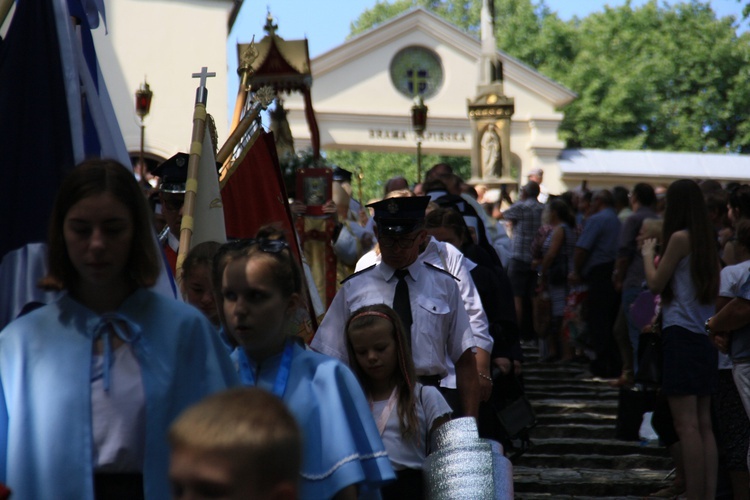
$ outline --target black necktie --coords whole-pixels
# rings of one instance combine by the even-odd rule
[[[411,347],[411,335],[412,315],[410,302],[408,285],[405,278],[409,273],[406,269],[395,270],[394,275],[398,280],[395,290],[393,302],[393,309],[399,316],[403,324],[405,336],[410,347]]]

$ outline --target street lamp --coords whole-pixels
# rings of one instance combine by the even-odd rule
[[[140,169],[145,169],[144,158],[144,143],[145,131],[144,118],[149,114],[153,93],[150,89],[150,87],[144,78],[144,81],[135,93],[135,103],[136,113],[140,119],[140,142],[139,163]],[[145,172],[141,171],[142,179],[145,179]]]
[[[421,145],[423,137],[423,134],[426,128],[428,107],[424,103],[422,97],[418,95],[414,100],[414,104],[411,109],[411,117],[412,127],[417,137],[417,183],[421,183]]]

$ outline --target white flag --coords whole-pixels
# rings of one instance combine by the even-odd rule
[[[194,227],[190,245],[191,249],[202,242],[211,241],[226,243],[226,233],[223,206],[220,191],[214,150],[207,124],[203,142],[197,178],[198,182],[194,215]]]

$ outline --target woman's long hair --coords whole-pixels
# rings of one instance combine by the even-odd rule
[[[548,207],[550,212],[554,212],[558,219],[563,223],[568,225],[572,229],[574,229],[576,225],[575,217],[569,205],[564,200],[559,197],[556,197],[548,202]]]
[[[664,216],[662,255],[667,247],[671,237],[676,231],[687,230],[689,234],[691,251],[690,258],[690,268],[691,278],[696,291],[696,297],[702,304],[708,304],[715,300],[719,289],[720,273],[716,234],[711,226],[705,201],[699,186],[693,180],[683,179],[672,182],[666,193],[666,208]],[[661,293],[662,298],[668,304],[673,298],[672,288],[668,286]]]
[[[58,192],[51,216],[48,239],[48,256],[49,270],[47,276],[40,281],[40,286],[48,290],[56,290],[69,289],[78,283],[79,277],[69,257],[64,236],[64,222],[68,212],[76,203],[86,198],[104,193],[108,193],[126,207],[131,217],[133,225],[133,233],[129,257],[125,270],[129,279],[136,285],[142,287],[154,286],[160,272],[161,260],[153,234],[152,217],[145,197],[131,171],[115,160],[101,159],[91,159],[83,162],[72,170],[63,181]]]
[[[346,344],[350,363],[366,394],[372,394],[369,380],[357,361],[349,336],[349,331],[369,327],[379,319],[384,319],[391,322],[397,357],[396,384],[398,392],[398,413],[400,430],[403,438],[413,437],[418,440],[420,436],[416,405],[416,400],[414,392],[416,375],[412,357],[407,343],[405,329],[397,313],[390,307],[384,304],[374,304],[376,305],[365,306],[352,313],[346,325]]]

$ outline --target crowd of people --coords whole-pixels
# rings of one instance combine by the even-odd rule
[[[746,262],[750,257],[750,186],[681,180],[664,187],[640,183],[632,187],[549,194],[539,169],[532,171],[513,203],[506,194],[488,203],[484,186],[469,186],[446,164],[435,165],[417,186],[400,177],[386,181],[383,199],[364,205],[352,198],[348,172],[337,168],[335,196],[316,217],[334,221],[329,247],[340,259],[335,293],[314,277],[328,274],[300,240],[271,223],[252,238],[196,245],[176,269],[187,164],[176,157],[162,165],[160,190],[148,199],[128,168],[109,160],[90,160],[76,167],[61,186],[50,223],[48,273],[39,285],[59,293],[51,304],[32,304],[0,332],[0,478],[18,498],[378,498],[424,497],[423,463],[430,450],[430,434],[451,418],[475,417],[481,436],[501,442],[509,455],[529,442],[524,430],[511,432],[497,415],[523,388],[523,344],[537,347],[543,363],[585,363],[593,374],[626,391],[638,382],[641,332],[660,331],[662,357],[658,432],[675,457],[678,475],[666,496],[715,497],[721,462],[729,473],[735,498],[748,498],[749,369],[750,284]],[[151,289],[163,265],[179,276],[185,304]],[[311,339],[299,325],[301,317],[320,322]],[[161,253],[153,221],[162,214],[165,236]],[[648,293],[653,300],[645,322],[638,306]],[[295,219],[307,217],[303,202],[291,203]]]

